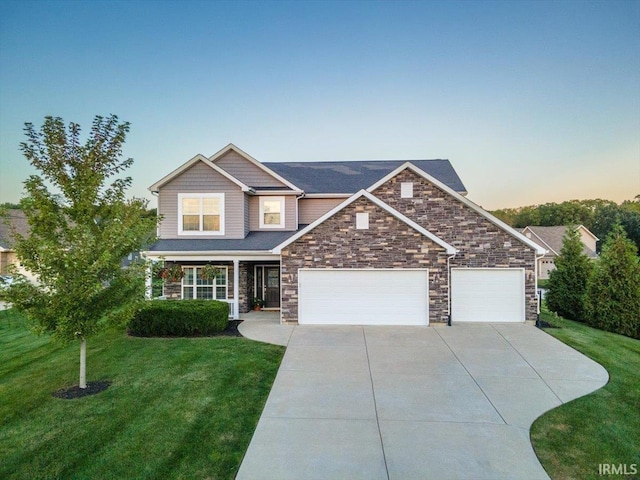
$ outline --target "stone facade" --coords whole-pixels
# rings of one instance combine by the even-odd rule
[[[282,321],[286,323],[296,323],[298,319],[298,269],[303,268],[429,268],[429,292],[424,293],[429,296],[429,323],[442,323],[448,320],[448,303],[447,254],[443,248],[364,197],[361,197],[327,220],[285,248],[281,254]],[[355,218],[359,212],[369,212],[369,229],[363,230],[356,229]]]
[[[526,321],[535,321],[537,314],[537,302],[535,288],[535,250],[497,226],[478,213],[411,170],[406,169],[379,187],[372,193],[386,203],[460,251],[451,261],[451,267],[476,268],[494,267],[499,268],[525,268]],[[413,198],[401,198],[400,190],[402,182],[413,182]]]

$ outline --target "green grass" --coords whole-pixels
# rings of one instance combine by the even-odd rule
[[[70,400],[54,398],[52,392],[78,383],[79,345],[62,346],[28,332],[23,317],[11,311],[0,312],[0,479],[91,478],[209,478],[213,479],[234,478],[253,433],[284,352],[284,348],[255,342],[243,338],[223,337],[188,339],[156,339],[127,337],[123,329],[109,330],[89,339],[87,349],[87,380],[112,380],[109,389],[96,395]]]
[[[581,323],[558,318],[544,311],[540,319],[562,328],[549,328],[545,331],[606,367],[610,377],[608,384],[596,392],[563,405],[547,413],[535,421],[531,430],[531,439],[537,456],[552,479],[631,478],[622,476],[611,475],[599,476],[599,464],[626,464],[628,472],[635,463],[640,477],[640,341],[623,336],[595,329]]]

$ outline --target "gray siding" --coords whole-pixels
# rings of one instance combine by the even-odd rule
[[[225,193],[225,236],[211,236],[210,238],[245,238],[245,232],[245,196],[240,187],[201,162],[197,162],[190,168],[160,188],[158,203],[159,213],[164,217],[160,225],[159,237],[164,239],[175,238],[207,238],[209,237],[200,235],[191,237],[183,235],[178,236],[178,193]]]
[[[309,224],[316,220],[339,204],[346,200],[345,198],[301,198],[298,205],[299,211],[299,223],[304,225]]]
[[[215,161],[215,164],[220,167],[245,184],[252,187],[283,187],[288,188],[284,184],[273,177],[234,151],[230,151]]]
[[[260,229],[259,214],[259,196],[255,196],[249,197],[249,226],[251,231],[256,231],[260,230],[265,231],[292,231],[297,230],[296,217],[296,195],[285,196],[285,228],[281,228],[277,229],[273,228],[265,229]]]

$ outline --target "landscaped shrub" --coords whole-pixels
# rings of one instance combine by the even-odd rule
[[[210,335],[226,330],[228,323],[229,305],[225,302],[210,300],[152,300],[145,303],[128,324],[128,330],[130,334],[138,336],[156,337],[161,336],[177,336],[181,337]]]
[[[589,282],[586,299],[586,319],[588,324],[594,327],[610,331],[631,337],[640,339],[640,265],[635,244],[628,239],[624,229],[618,224],[607,237],[594,273]]]
[[[587,287],[587,283],[593,268],[591,261],[583,252],[583,246],[578,232],[575,228],[570,226],[566,231],[560,253],[555,260],[555,270],[551,271],[547,285],[548,291],[546,295],[546,299],[549,309],[566,318],[578,321],[584,321],[584,300]]]

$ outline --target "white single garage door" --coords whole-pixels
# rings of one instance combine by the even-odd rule
[[[381,325],[428,325],[428,270],[390,269],[302,269],[298,271],[299,291],[299,305],[298,320],[299,324]]]
[[[517,268],[509,269],[489,268],[481,269],[451,269],[451,308],[452,322],[525,322],[525,300],[524,269]]]

